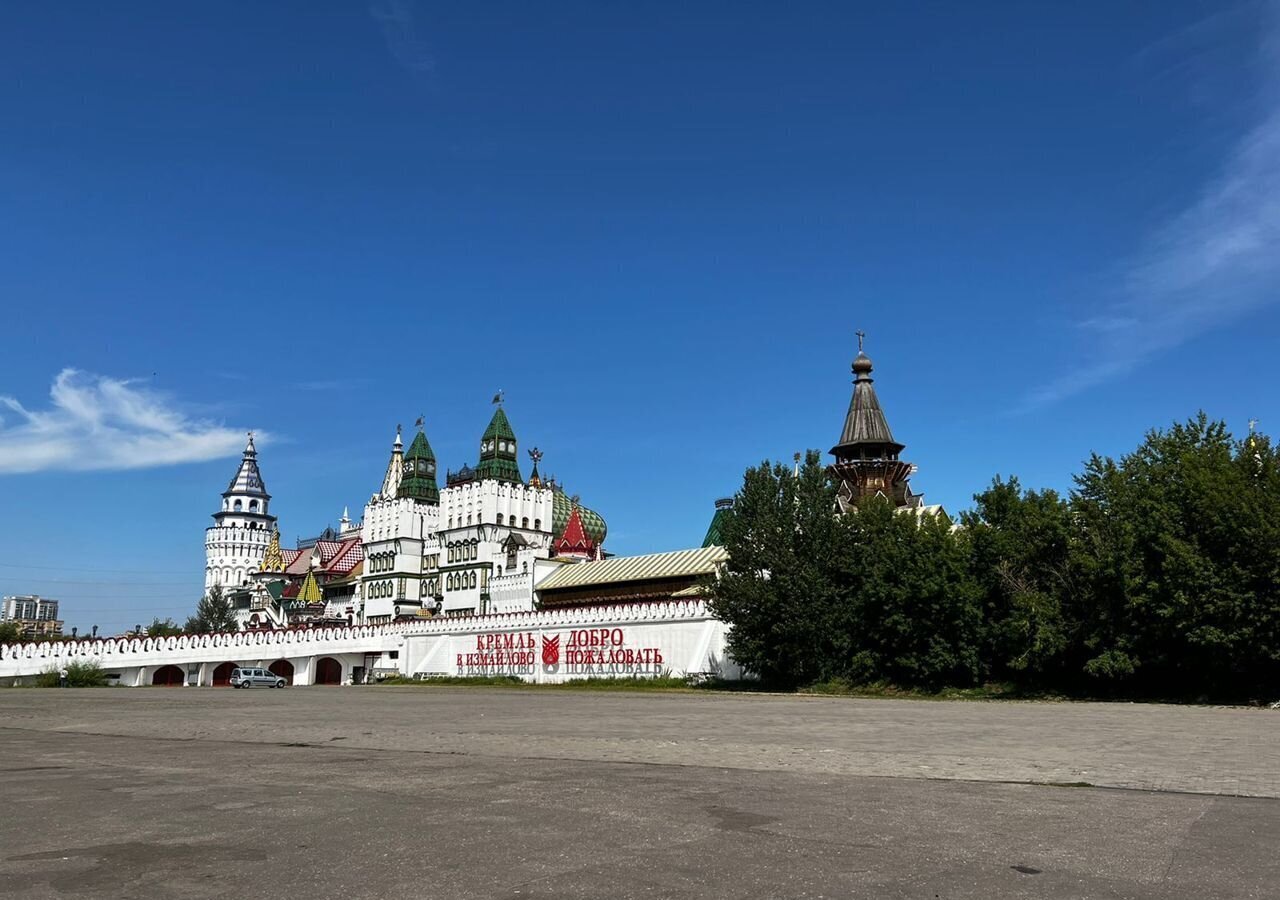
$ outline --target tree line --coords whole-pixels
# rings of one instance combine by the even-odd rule
[[[1148,434],[1136,450],[1117,459],[1092,455],[1067,494],[1023,488],[1017,479],[996,477],[955,523],[941,517],[894,510],[884,499],[867,500],[849,515],[834,515],[837,488],[818,452],[810,450],[798,474],[779,462],[748,469],[722,533],[730,557],[725,572],[709,587],[713,611],[732,625],[729,641],[733,657],[767,682],[788,688],[830,681],[934,689],[999,682],[1030,690],[1101,696],[1236,699],[1280,698],[1280,468],[1271,439],[1258,433],[1237,441],[1222,422],[1200,416]]]

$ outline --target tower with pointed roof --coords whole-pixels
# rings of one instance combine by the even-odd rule
[[[361,529],[364,560],[355,599],[361,621],[379,622],[392,621],[398,609],[417,607],[430,598],[429,585],[423,577],[423,557],[427,541],[435,532],[439,518],[440,495],[437,480],[436,459],[422,426],[424,419],[420,417],[417,423],[419,429],[406,452],[403,447],[401,431],[398,427],[381,489],[371,497],[365,508]]]
[[[478,481],[487,479],[519,484],[523,481],[519,468],[516,437],[500,401],[488,426],[482,435],[479,462],[475,470],[475,476]]]
[[[392,450],[391,457],[386,470],[380,494],[382,498],[391,498],[397,496],[403,472],[403,447],[400,425],[397,425]]]
[[[206,555],[205,590],[218,586],[229,588],[244,584],[250,574],[260,569],[276,526],[276,517],[269,513],[270,496],[267,492],[258,464],[253,436],[251,432],[237,471],[222,496],[221,508],[213,515],[215,524],[207,528],[205,541]]]
[[[402,499],[406,498],[435,505],[439,505],[439,490],[437,481],[436,462],[435,456],[423,430],[419,429],[403,461],[402,476],[395,495]]]
[[[915,466],[899,458],[906,446],[895,441],[873,385],[873,363],[863,350],[864,333],[858,332],[859,351],[852,364],[854,379],[852,396],[839,442],[830,451],[835,458],[829,469],[839,485],[839,501],[842,511],[854,507],[867,498],[882,496],[899,508],[916,508],[922,505],[923,495],[911,492],[909,480],[916,470]]]

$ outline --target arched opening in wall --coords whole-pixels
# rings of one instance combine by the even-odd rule
[[[294,669],[293,664],[287,660],[283,659],[279,659],[274,662],[268,667],[270,672],[279,677],[284,678],[288,685],[293,685]]]
[[[151,682],[153,686],[178,687],[185,685],[186,673],[182,668],[172,664],[161,667],[154,672]]]
[[[212,675],[212,686],[217,687],[226,687],[230,685],[231,672],[236,668],[236,664],[232,662],[224,662],[215,668]]]
[[[332,657],[323,657],[315,661],[315,676],[312,682],[317,685],[340,685],[342,678],[342,664]]]

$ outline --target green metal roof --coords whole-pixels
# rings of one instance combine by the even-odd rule
[[[727,552],[721,546],[696,549],[629,557],[615,557],[607,560],[564,565],[554,570],[535,587],[539,592],[613,584],[623,582],[711,575],[729,558]]]
[[[439,503],[439,492],[436,474],[436,462],[434,454],[423,431],[419,431],[404,456],[403,473],[397,492],[398,498],[409,498],[430,503]]]
[[[732,500],[722,500],[717,502],[715,512],[701,546],[705,548],[713,546],[723,546],[722,528],[726,520],[732,513]]]
[[[506,438],[513,441],[516,439],[509,421],[502,407],[500,405],[495,411],[490,423],[483,434],[483,438],[498,437]]]
[[[523,482],[517,459],[517,443],[512,427],[503,409],[500,405],[495,411],[491,421],[482,436],[480,459],[475,471],[475,477],[480,480],[495,480],[518,484]]]

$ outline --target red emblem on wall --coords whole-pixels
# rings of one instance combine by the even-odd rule
[[[560,636],[558,635],[551,639],[543,634],[542,638],[541,657],[543,665],[555,665],[559,662],[560,656]]]

